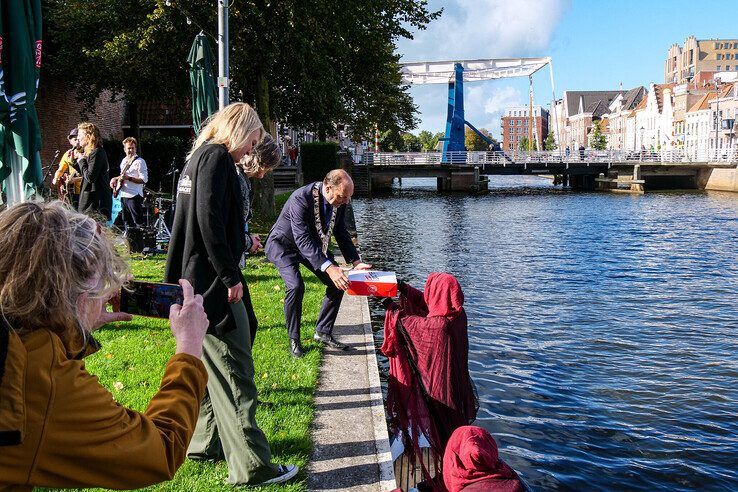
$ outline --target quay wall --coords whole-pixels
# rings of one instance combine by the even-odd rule
[[[738,169],[713,169],[703,171],[698,178],[698,184],[700,188],[715,191],[721,191],[738,192]]]

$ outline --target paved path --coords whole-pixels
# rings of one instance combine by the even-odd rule
[[[308,469],[308,490],[377,491],[390,491],[396,488],[390,452],[378,371],[370,320],[368,304],[366,298],[345,295],[343,299],[334,330],[336,338],[352,347],[351,351],[340,351],[330,348],[325,349],[314,400],[316,412],[311,432],[314,449]]]

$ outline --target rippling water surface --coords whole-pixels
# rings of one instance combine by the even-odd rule
[[[356,220],[364,256],[421,288],[430,271],[447,271],[457,276],[464,289],[469,320],[470,370],[478,388],[481,405],[477,422],[496,436],[503,456],[534,490],[738,490],[738,200],[737,194],[688,192],[650,193],[640,196],[560,192],[533,178],[494,178],[495,189],[487,196],[436,195],[433,180],[407,180],[389,196],[354,200]],[[381,326],[381,312],[375,308],[374,324]]]

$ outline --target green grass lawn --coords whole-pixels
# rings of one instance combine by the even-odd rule
[[[276,485],[252,490],[302,491],[306,489],[306,475],[304,471],[312,448],[309,433],[314,411],[312,401],[321,355],[320,346],[311,339],[325,287],[308,270],[303,270],[306,289],[303,305],[303,345],[307,352],[305,357],[298,360],[291,357],[288,350],[288,338],[283,317],[284,285],[275,267],[260,254],[249,259],[244,272],[259,323],[259,328],[253,350],[259,399],[267,404],[258,407],[257,421],[269,440],[275,463],[294,463],[302,467],[299,476],[287,485]],[[175,345],[167,320],[135,317],[132,322],[109,325],[95,333],[103,348],[85,360],[89,372],[98,376],[102,385],[109,389],[120,404],[142,412],[159,386],[166,362],[174,352]],[[225,481],[228,469],[224,461],[214,464],[186,460],[173,480],[144,490],[195,491],[233,490]],[[162,281],[165,257],[144,258],[138,257],[131,260],[135,279]],[[289,194],[276,197],[279,210]],[[269,227],[262,225],[255,229],[265,237]]]

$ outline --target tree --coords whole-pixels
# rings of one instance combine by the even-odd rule
[[[371,135],[375,124],[385,131],[407,131],[415,126],[417,109],[401,79],[396,43],[399,38],[412,38],[411,29],[423,29],[442,12],[429,12],[425,0],[377,0],[370,2],[359,0],[282,0],[278,1],[256,0],[250,2],[230,2],[230,69],[232,98],[254,104],[267,128],[273,132],[270,122],[278,120],[290,126],[317,132],[321,139],[334,135],[338,124],[346,124],[355,139]],[[134,106],[137,101],[185,99],[189,91],[186,57],[194,35],[202,29],[211,36],[217,23],[215,4],[210,0],[94,0],[94,7],[81,0],[49,0],[45,6],[49,35],[45,38],[54,40],[51,53],[53,69],[80,90],[86,100],[91,102],[106,89],[125,96]],[[257,197],[256,206],[274,203]]]
[[[523,136],[519,141],[519,150],[524,151],[526,152],[530,150],[529,141],[527,136]]]
[[[556,150],[557,148],[557,143],[556,145],[554,134],[551,132],[549,132],[544,143],[544,149],[548,151]]]
[[[604,150],[607,148],[607,144],[606,137],[602,134],[601,123],[600,119],[593,122],[593,128],[592,132],[590,136],[590,145],[593,149],[598,150]]]
[[[483,151],[489,149],[489,144],[470,128],[467,127],[465,131],[465,147],[467,151]],[[479,131],[488,138],[493,141],[493,146],[497,147],[497,142],[491,135],[488,130],[481,128]]]
[[[420,152],[422,149],[422,145],[420,141],[419,137],[411,133],[407,132],[402,134],[402,139],[404,143],[404,152]]]
[[[419,133],[418,137],[421,147],[423,151],[434,151],[437,143],[439,138],[436,136],[440,134],[435,135],[425,129]]]
[[[379,144],[380,151],[385,152],[404,152],[406,148],[405,146],[405,142],[400,132],[392,130],[388,130],[380,133]]]

